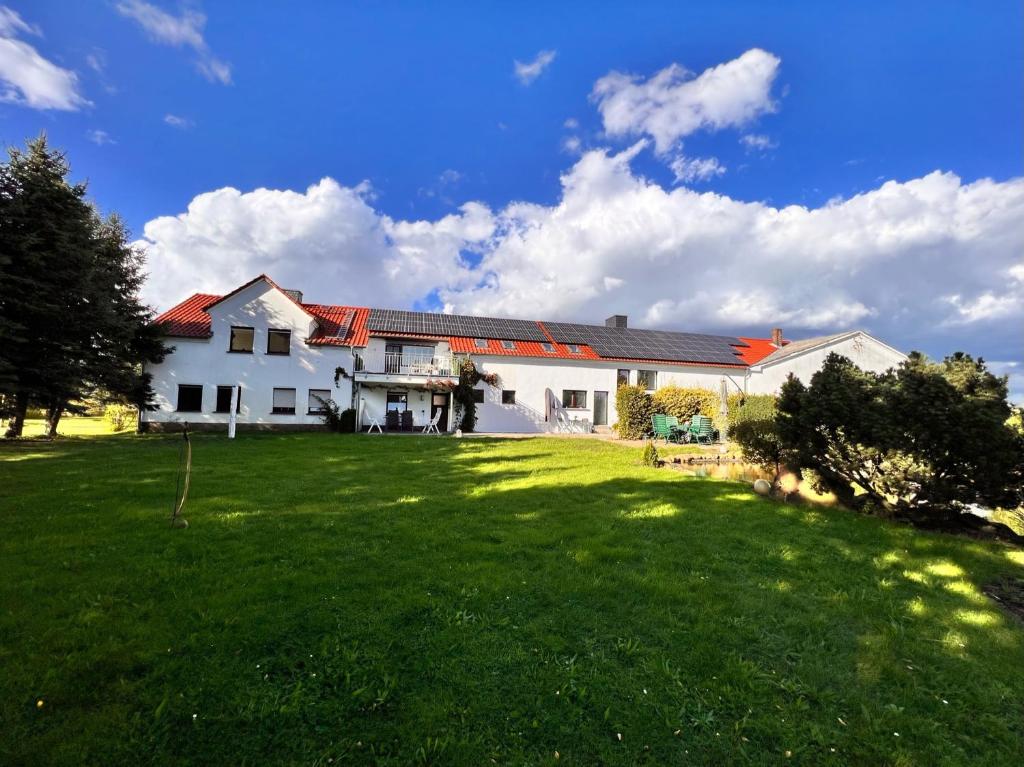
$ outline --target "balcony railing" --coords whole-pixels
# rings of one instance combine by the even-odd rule
[[[453,375],[453,361],[451,355],[432,356],[392,352],[356,355],[355,368],[356,372],[375,374],[389,374],[407,376],[435,377],[442,376],[449,377]]]

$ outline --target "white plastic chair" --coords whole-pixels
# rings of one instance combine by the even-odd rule
[[[423,435],[431,433],[440,434],[438,426],[442,411],[438,410],[433,416],[430,421],[422,430]]]

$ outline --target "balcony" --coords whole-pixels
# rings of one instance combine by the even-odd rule
[[[357,354],[355,360],[355,377],[357,381],[371,382],[375,381],[393,383],[421,383],[429,379],[453,379],[458,376],[454,371],[454,363],[451,355],[430,356],[417,354],[384,352],[380,353]]]

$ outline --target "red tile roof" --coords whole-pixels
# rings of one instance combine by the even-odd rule
[[[778,349],[770,339],[762,339],[746,337],[739,337],[739,340],[747,344],[747,347],[737,347],[740,358],[745,365],[753,365],[775,352]]]
[[[204,338],[211,336],[211,319],[204,309],[210,302],[219,299],[216,295],[196,293],[184,301],[161,314],[154,320],[155,324],[164,324],[166,336]]]
[[[378,336],[447,340],[455,353],[539,358],[599,360],[704,367],[746,367],[757,363],[777,351],[770,339],[737,337],[743,345],[735,344],[737,359],[735,364],[688,362],[634,358],[601,357],[586,344],[579,344],[579,353],[570,352],[567,344],[556,343],[542,322],[537,322],[554,351],[546,351],[541,342],[515,340],[512,349],[506,349],[500,339],[488,339],[486,348],[477,347],[476,338],[378,332],[373,333]],[[306,342],[313,345],[366,347],[370,334],[367,325],[370,309],[362,307],[316,304],[296,304],[315,319],[318,327]],[[261,279],[281,290],[269,277],[262,275],[225,296],[197,293],[157,317],[155,323],[166,323],[166,335],[173,337],[208,338],[211,334],[211,321],[207,309]]]

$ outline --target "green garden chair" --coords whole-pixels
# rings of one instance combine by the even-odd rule
[[[715,441],[717,432],[714,428],[712,420],[708,417],[700,415],[695,415],[691,418],[688,432],[689,440],[692,442],[710,444]]]
[[[673,441],[677,441],[678,438],[675,432],[669,427],[666,414],[652,415],[652,428],[651,437],[654,439],[664,438],[666,442]]]

